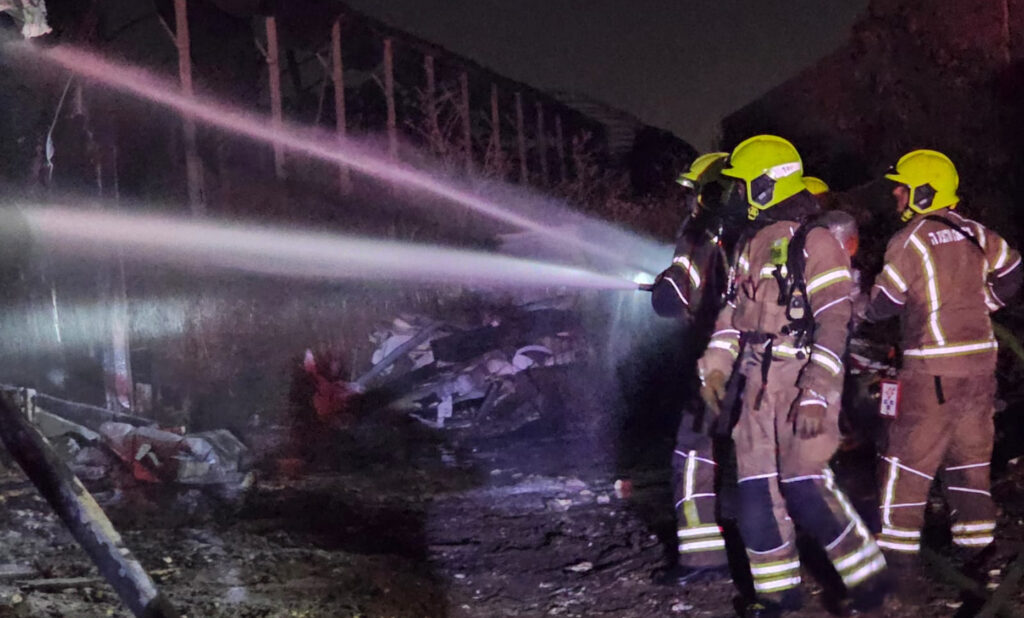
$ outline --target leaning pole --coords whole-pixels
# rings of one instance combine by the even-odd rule
[[[8,399],[6,395],[0,395],[0,439],[15,460],[54,510],[95,564],[101,574],[111,585],[135,616],[142,618],[179,618],[180,615],[157,589],[153,581],[134,557],[95,500],[65,463],[59,459],[46,440],[21,412]]]

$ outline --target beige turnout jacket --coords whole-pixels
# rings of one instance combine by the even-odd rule
[[[950,210],[936,212],[976,239],[977,246],[961,233],[942,222],[918,217],[892,238],[888,246],[883,270],[876,280],[867,314],[868,320],[877,320],[899,315],[901,319],[903,362],[904,370],[939,376],[966,376],[992,373],[995,369],[997,346],[989,314],[1003,306],[1019,285],[1022,257],[1000,236],[977,222],[963,217]]]

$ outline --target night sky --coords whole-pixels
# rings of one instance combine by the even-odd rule
[[[671,130],[698,148],[707,148],[715,137],[718,120],[841,45],[859,14],[867,7],[867,0],[556,0],[348,0],[353,7],[473,59],[505,75],[540,88],[580,92],[634,113],[648,123]]]

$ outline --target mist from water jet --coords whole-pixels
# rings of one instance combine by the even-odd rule
[[[630,279],[557,264],[472,251],[304,231],[285,230],[151,215],[129,214],[90,209],[22,207],[21,212],[31,230],[32,240],[53,252],[81,256],[110,256],[121,250],[126,259],[198,267],[216,267],[257,274],[306,279],[333,280],[395,281],[500,287],[559,287],[602,290],[636,290],[636,284]]]
[[[507,203],[480,197],[479,191],[460,188],[450,181],[442,181],[438,176],[390,161],[379,151],[353,139],[297,126],[274,128],[267,118],[241,109],[204,99],[187,97],[178,93],[174,85],[135,67],[110,61],[90,52],[65,46],[44,50],[26,45],[18,46],[22,50],[33,49],[36,56],[111,88],[159,104],[212,126],[267,143],[280,145],[294,152],[324,161],[346,165],[361,173],[393,185],[421,191],[461,205],[490,218],[539,235],[555,247],[570,247],[605,262],[614,273],[627,269],[658,272],[666,258],[664,246],[601,221],[586,217],[555,204],[548,198],[518,199],[513,209]],[[509,191],[491,186],[491,192],[504,192],[507,199]]]

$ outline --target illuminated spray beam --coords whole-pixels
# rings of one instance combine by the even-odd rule
[[[345,165],[359,172],[391,184],[424,191],[462,205],[491,218],[543,236],[562,246],[571,245],[588,254],[613,260],[619,267],[646,270],[651,266],[636,266],[633,257],[623,252],[619,243],[597,243],[566,233],[473,194],[440,181],[429,174],[396,164],[354,141],[293,126],[275,129],[267,119],[239,108],[179,94],[177,87],[135,67],[113,62],[93,53],[67,46],[44,50],[32,47],[39,56],[72,72],[110,87],[173,109],[197,120],[256,140],[283,146],[294,152],[322,160]],[[617,236],[622,237],[621,230],[615,230]]]
[[[110,307],[108,303],[99,301],[62,303],[58,319],[50,308],[39,306],[31,307],[6,308],[0,315],[0,331],[5,335],[0,341],[0,354],[13,355],[24,355],[51,352],[67,348],[85,348],[91,345],[110,341]],[[191,306],[188,300],[173,297],[136,299],[131,302],[132,322],[132,338],[155,339],[178,336],[185,332],[185,326]]]
[[[472,251],[312,232],[291,231],[169,217],[66,208],[21,208],[21,215],[27,220],[33,240],[54,251],[80,255],[108,256],[119,249],[132,259],[189,266],[218,267],[257,274],[326,280],[400,281],[510,287],[568,287],[581,289],[636,290],[636,283],[628,279],[567,266]]]

